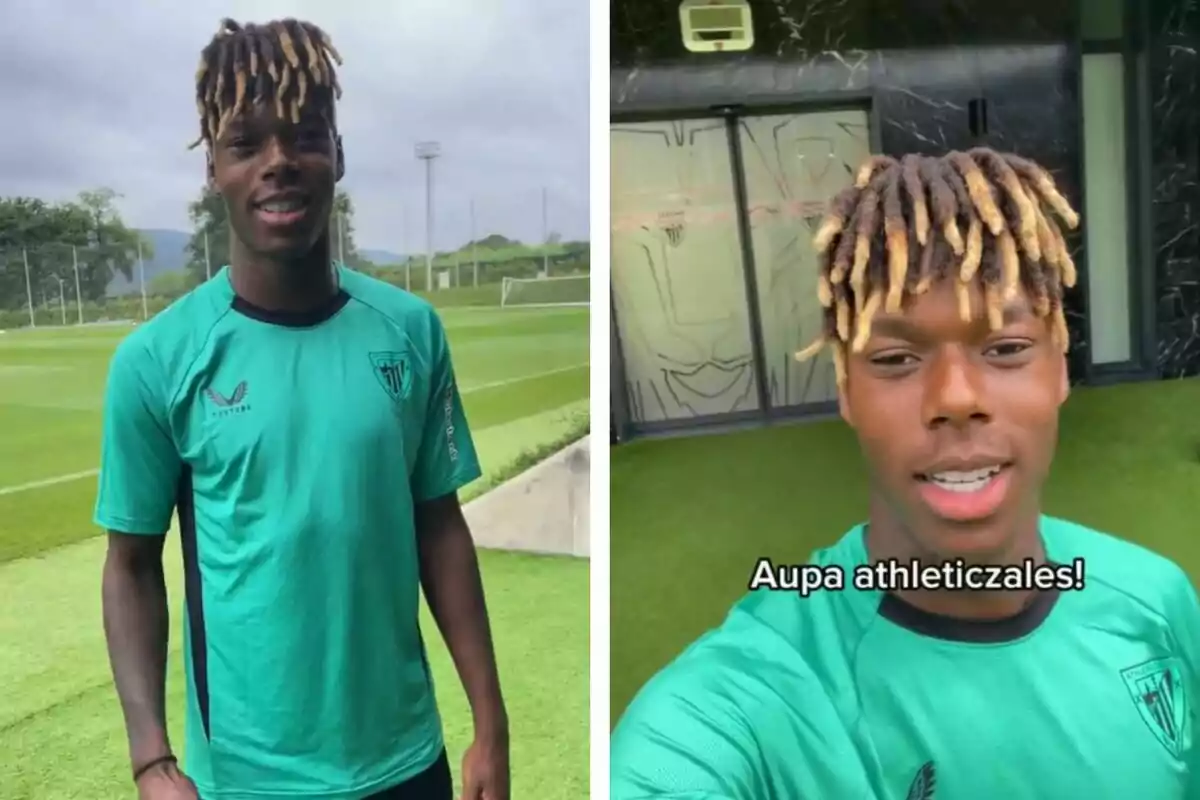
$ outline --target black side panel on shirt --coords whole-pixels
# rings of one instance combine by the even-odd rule
[[[190,653],[197,700],[205,735],[211,740],[209,691],[207,669],[207,643],[198,552],[191,469],[185,466],[180,479],[176,505],[180,526],[181,546],[183,557],[186,608],[190,633]]]

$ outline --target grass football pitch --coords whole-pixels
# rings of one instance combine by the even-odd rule
[[[129,326],[12,330],[0,338],[0,630],[0,799],[121,798],[132,796],[124,732],[104,647],[99,588],[105,541],[92,523],[103,391],[109,357]],[[480,556],[511,724],[513,796],[551,799],[586,797],[588,781],[588,561],[483,551]],[[485,474],[463,493],[469,499],[586,430],[588,394],[588,310],[444,309],[443,313],[460,387]],[[456,768],[471,736],[470,714],[447,651],[435,636],[430,654],[452,762]],[[168,714],[174,745],[182,750],[181,563],[172,534],[166,559],[172,616]],[[437,630],[425,609],[424,629]]]

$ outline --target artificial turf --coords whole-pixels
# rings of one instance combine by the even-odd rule
[[[800,563],[815,549],[832,543],[863,516],[868,492],[854,433],[838,419],[713,435],[639,441],[613,448],[611,460],[611,717],[613,725],[642,684],[700,634],[719,623],[734,602],[745,593],[757,557],[766,556],[783,563]],[[1200,577],[1200,530],[1195,511],[1200,495],[1200,379],[1076,389],[1063,410],[1058,453],[1044,499],[1046,511],[1130,539],[1177,560],[1195,579]]]

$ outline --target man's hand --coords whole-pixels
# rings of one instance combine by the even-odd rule
[[[174,762],[166,762],[150,769],[138,778],[137,785],[139,800],[199,800],[198,791],[195,785],[178,767]]]
[[[462,779],[463,785],[462,800],[510,800],[510,780],[508,740],[506,736],[483,737],[477,736],[464,755],[462,767]]]

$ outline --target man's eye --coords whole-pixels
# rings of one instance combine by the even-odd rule
[[[322,129],[314,128],[305,128],[297,132],[296,140],[303,145],[309,146],[319,144],[323,145],[328,139],[328,133]]]
[[[1025,342],[1002,342],[987,349],[986,354],[993,355],[1003,358],[1018,355],[1028,350],[1031,345]]]
[[[885,354],[871,358],[871,363],[878,366],[889,367],[899,367],[908,366],[915,362],[916,358],[910,354],[902,353],[897,353],[893,354]]]

